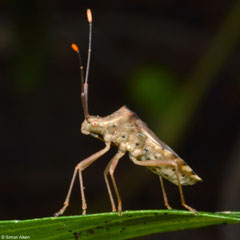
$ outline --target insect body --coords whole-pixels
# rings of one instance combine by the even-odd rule
[[[106,145],[103,149],[87,158],[83,160],[76,166],[65,202],[63,208],[54,215],[57,216],[62,215],[69,204],[70,197],[72,189],[77,173],[79,173],[80,187],[82,199],[82,206],[83,214],[86,214],[87,206],[84,191],[82,171],[103,155],[109,150],[111,145],[115,145],[118,149],[118,151],[114,157],[109,162],[104,171],[104,176],[111,204],[112,208],[112,211],[116,211],[116,207],[110,185],[108,175],[110,175],[111,179],[118,202],[118,211],[121,216],[122,208],[121,199],[114,176],[114,172],[119,160],[128,152],[130,160],[137,165],[145,166],[160,177],[160,182],[162,187],[164,202],[167,208],[172,209],[169,205],[163,182],[163,177],[178,186],[182,205],[191,211],[197,214],[196,210],[187,205],[186,205],[183,194],[181,185],[192,185],[201,180],[185,162],[168,146],[160,140],[157,137],[134,113],[125,106],[122,107],[111,115],[104,117],[89,115],[88,110],[88,82],[87,84],[91,49],[91,41],[92,17],[91,12],[88,8],[87,14],[90,27],[89,38],[89,48],[85,82],[84,77],[82,64],[78,47],[74,44],[72,44],[73,50],[77,52],[79,57],[81,73],[82,89],[81,96],[85,119],[81,127],[81,132],[86,135],[90,135],[104,141]]]

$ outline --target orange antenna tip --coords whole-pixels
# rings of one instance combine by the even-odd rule
[[[71,45],[72,49],[76,52],[79,52],[79,49],[77,45],[73,43]]]
[[[88,22],[91,23],[92,21],[92,14],[90,9],[87,9],[87,14]]]

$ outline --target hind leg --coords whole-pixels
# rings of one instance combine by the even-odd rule
[[[176,162],[172,160],[157,160],[139,161],[134,158],[135,157],[130,156],[130,159],[137,165],[149,167],[166,166],[173,166],[175,169],[175,171],[177,179],[179,191],[181,202],[182,206],[184,207],[195,214],[196,215],[198,215],[198,212],[194,209],[186,204],[185,201],[182,189],[179,173],[178,168],[178,166]]]

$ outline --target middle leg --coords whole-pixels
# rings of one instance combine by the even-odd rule
[[[166,193],[164,184],[163,179],[161,176],[159,176],[162,190],[164,202],[164,204],[168,209],[172,209],[173,208],[169,205],[167,195]]]
[[[112,193],[109,182],[108,178],[108,174],[110,174],[114,189],[117,197],[118,203],[118,209],[119,215],[121,215],[122,209],[121,199],[117,186],[114,176],[114,172],[119,160],[125,153],[126,152],[118,151],[117,153],[111,160],[108,164],[104,171],[104,177],[106,184],[110,200],[112,207],[112,211],[116,211],[116,208]]]

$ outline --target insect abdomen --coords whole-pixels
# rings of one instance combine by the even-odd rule
[[[180,178],[181,185],[192,185],[201,180],[185,162],[168,146],[157,138],[153,132],[139,119],[125,106],[124,106],[109,116],[105,117],[106,126],[102,134],[103,134],[105,140],[113,143],[122,151],[128,151],[130,155],[138,160],[142,161],[155,160],[159,161],[164,160],[168,160],[175,161],[178,165],[178,170]],[[152,166],[147,168],[148,169],[173,183],[177,185],[177,178],[174,166],[158,166],[154,167]]]
[[[173,160],[178,163],[178,169],[181,185],[192,185],[198,182],[203,180],[198,176],[196,174],[182,159],[177,158]],[[160,166],[156,167],[148,167],[149,169],[150,170],[156,174],[159,175],[173,183],[173,184],[178,185],[177,181],[177,177],[175,171],[175,167],[171,166]]]
[[[155,160],[161,161],[162,160],[169,160],[174,161],[178,164],[178,169],[181,185],[192,185],[199,181],[202,181],[200,177],[196,175],[196,174],[183,160],[171,153],[167,150],[163,148],[159,147],[157,147],[157,149],[150,147],[145,147],[145,149],[142,155],[137,158],[142,161]],[[164,166],[148,167],[149,171],[150,170],[154,173],[161,176],[176,185],[178,185],[177,181],[177,177],[175,171],[175,167],[173,166],[166,166],[162,165]]]

